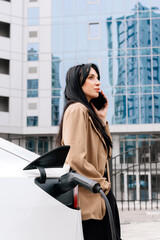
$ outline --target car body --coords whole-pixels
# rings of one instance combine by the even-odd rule
[[[5,140],[0,138],[0,197],[0,239],[5,240],[36,240],[34,239],[45,240],[83,240],[83,236],[81,215],[81,211],[78,209],[74,209],[67,206],[45,191],[35,183],[35,179],[39,179],[40,175],[40,171],[37,169],[31,169],[26,171],[22,170],[29,164],[40,157],[40,156],[23,148]],[[65,174],[69,171],[69,167],[65,165],[61,168],[53,168],[45,169],[46,175],[48,179],[59,179],[59,177]]]

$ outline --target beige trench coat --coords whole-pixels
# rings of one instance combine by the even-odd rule
[[[108,166],[108,162],[107,158],[108,154],[107,148],[104,140],[101,135],[96,128],[90,116],[86,107],[80,103],[74,103],[68,107],[64,115],[62,134],[62,145],[69,145],[71,147],[66,160],[66,163],[70,165],[72,169],[81,174],[87,177],[100,183],[103,190],[106,194],[109,192],[111,186],[109,172],[109,168],[107,166],[108,172],[108,181],[103,177],[106,163]],[[105,203],[100,194],[95,194],[84,188],[79,185],[79,204],[81,209],[82,215],[82,220],[95,219],[102,219],[105,214]],[[109,128],[107,123],[105,127],[106,133],[110,136]]]

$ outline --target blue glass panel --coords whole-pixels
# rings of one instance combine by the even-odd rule
[[[126,135],[125,138],[126,139],[136,139],[136,135],[134,134],[128,134],[130,135]]]
[[[77,37],[76,46],[77,51],[88,51],[88,41],[86,41],[88,38],[88,25],[85,23],[79,23],[77,24],[76,37]]]
[[[109,106],[107,116],[107,118],[106,118],[109,123],[109,124],[113,124],[114,122],[114,99],[112,93],[112,88],[108,88],[110,87],[106,88],[102,88],[104,93],[106,96],[108,100]]]
[[[117,81],[116,86],[125,86],[126,84],[126,75],[125,62],[125,58],[117,58],[117,63],[118,65],[116,70],[118,70],[118,77]]]
[[[155,47],[160,47],[160,19],[152,19],[152,46]]]
[[[140,81],[141,85],[147,85],[152,84],[151,69],[151,57],[142,57],[138,58],[140,59]]]
[[[38,79],[28,79],[27,82],[27,89],[38,89]]]
[[[127,163],[133,163],[135,161],[136,155],[136,151],[131,151],[136,148],[136,141],[132,140],[129,141],[125,141],[125,152],[127,151],[128,153],[126,154],[125,161]]]
[[[127,87],[127,92],[128,94],[139,93],[139,88],[137,87]]]
[[[27,119],[27,126],[38,126],[38,116],[28,116]]]
[[[39,24],[39,8],[35,7],[33,8],[28,8],[28,25],[30,26],[34,26]]]
[[[137,21],[135,20],[129,20],[127,21],[126,22],[126,35],[127,47],[130,48],[136,48],[138,47],[138,43],[137,34],[138,36],[137,29]]]
[[[77,0],[76,1],[76,15],[87,15],[87,5],[88,7],[87,1]]]
[[[28,61],[37,61],[39,57],[38,53],[39,49],[39,44],[37,43],[28,43]]]
[[[133,49],[127,49],[127,55],[130,56],[134,56],[138,55],[138,49],[137,49],[131,48]]]
[[[152,96],[151,94],[147,94],[145,95],[141,95],[141,123],[151,123],[153,122],[152,109]]]
[[[124,95],[120,96],[122,95],[116,96],[115,94],[115,104],[114,102],[115,106],[115,123],[118,124],[125,124],[126,122],[126,96]]]
[[[146,11],[147,10],[149,9],[145,9],[145,11],[141,11],[138,12],[138,17],[141,19],[150,19],[150,11]]]
[[[52,14],[53,18],[55,16],[62,16],[63,14],[63,0],[52,0]]]
[[[149,48],[144,49],[146,48],[142,49],[139,49],[139,55],[151,55],[151,49]]]
[[[60,98],[52,98],[52,113],[51,118],[52,126],[55,126],[59,124],[60,114],[59,110],[60,111],[59,107],[60,109]]]
[[[125,48],[125,40],[126,36],[124,35],[126,34],[125,31],[126,27],[125,29],[125,22],[124,20],[122,21],[118,21],[116,22],[117,26],[117,48]]]
[[[138,139],[149,139],[150,135],[146,134],[140,134],[139,136],[138,134]],[[142,146],[142,142],[140,140],[139,142],[139,146],[141,147]]]
[[[38,54],[28,54],[28,56],[27,60],[30,61],[38,61],[39,59],[39,58]]]
[[[156,7],[152,7],[151,13],[151,17],[154,18],[160,18],[160,6],[159,8],[157,3],[157,7],[155,6]],[[151,2],[152,2],[152,1],[151,0]],[[155,4],[154,3],[154,5],[155,5]]]
[[[75,15],[75,9],[76,1],[74,0],[66,0],[64,1],[63,2],[63,8],[64,16],[67,15],[72,16],[70,15]]]
[[[156,84],[160,84],[160,56],[153,56],[153,83]]]
[[[127,96],[128,112],[128,124],[138,124],[139,122],[139,95],[129,95]]]
[[[121,57],[125,56],[126,52],[125,50],[119,49],[117,51],[117,56],[121,56]]]
[[[38,90],[34,90],[36,91],[27,91],[27,97],[30,98],[34,97],[38,97]]]
[[[60,59],[59,61],[57,57],[57,61],[52,61],[52,88],[56,88],[60,89],[61,87],[59,76],[60,72],[59,74],[59,69]]]
[[[34,91],[31,89],[38,89],[38,79],[28,79],[27,82],[27,91],[28,89],[27,93],[27,97],[38,97],[38,90],[34,90]]]
[[[160,48],[157,47],[156,49],[155,46],[152,50],[152,54],[155,55],[160,55]]]
[[[139,46],[142,47],[149,47],[151,46],[150,31],[150,19],[145,19],[147,20],[140,20],[139,23]]]
[[[140,93],[152,93],[152,86],[142,86],[144,87],[140,87]]]
[[[160,123],[160,94],[155,94],[154,96],[153,94],[154,100],[154,123]]]
[[[51,101],[52,101],[51,112],[51,122],[52,126],[58,125],[60,117],[60,100],[59,95],[60,97],[61,86],[59,72],[60,71],[59,69],[60,59],[57,57],[53,57],[55,58],[51,58],[56,61],[52,61],[52,97],[53,97]],[[58,95],[58,99],[57,97]]]
[[[38,154],[41,155],[47,152],[48,152],[48,145],[49,141],[48,140],[46,136],[46,138],[44,137],[39,139],[38,140]]]
[[[158,86],[154,86],[153,88],[153,92],[156,93],[160,93],[160,85]]]
[[[52,97],[56,97],[61,95],[60,94],[61,90],[59,89],[56,89],[52,90]]]
[[[52,53],[55,54],[57,52],[63,52],[64,44],[63,26],[64,25],[59,24],[57,25],[52,25]]]
[[[30,138],[32,139],[26,139],[26,149],[30,150],[28,151],[36,152],[36,142],[34,138]]]
[[[127,85],[137,85],[138,83],[138,58],[136,57],[128,57],[127,60]]]
[[[114,90],[114,94],[124,94],[122,95],[126,94],[126,87],[115,87]]]
[[[75,24],[65,24],[64,27],[64,37],[65,41],[63,43],[64,47],[64,51],[75,51],[76,43],[76,29]]]
[[[113,47],[113,35],[112,31],[113,33],[112,28],[112,17],[110,18],[108,18],[106,22],[107,29],[108,41],[108,49],[112,49]]]

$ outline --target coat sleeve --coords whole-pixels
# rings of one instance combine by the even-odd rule
[[[72,169],[77,171],[78,173],[87,177],[95,181],[99,182],[103,190],[107,194],[110,189],[110,182],[107,182],[106,180],[89,161],[88,162],[86,158],[87,152],[87,141],[87,137],[88,117],[88,113],[86,112],[82,109],[75,109],[72,111],[67,112],[64,116],[63,125],[63,130],[62,137],[64,145],[70,145],[70,150],[67,157],[66,162],[66,163],[70,165]]]

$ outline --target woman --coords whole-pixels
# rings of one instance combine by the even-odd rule
[[[83,64],[72,67],[68,71],[66,77],[65,99],[66,103],[60,125],[60,128],[58,136],[58,142],[62,145],[70,145],[70,150],[67,157],[66,162],[71,166],[72,170],[76,170],[78,173],[98,182],[110,201],[117,233],[117,239],[120,239],[120,227],[117,207],[114,196],[110,190],[111,186],[109,173],[108,160],[111,156],[112,141],[111,140],[108,124],[106,121],[106,117],[108,109],[108,99],[104,107],[98,111],[91,102],[91,99],[99,97],[100,85],[100,76],[98,68],[95,64]],[[84,237],[85,240],[96,239],[102,240],[105,239],[112,239],[109,225],[107,211],[106,213],[105,203],[100,194],[95,194],[80,186],[79,187],[79,203],[82,214],[82,221]],[[107,165],[107,179],[104,177],[105,167]],[[101,91],[105,98],[106,98],[102,91]]]

